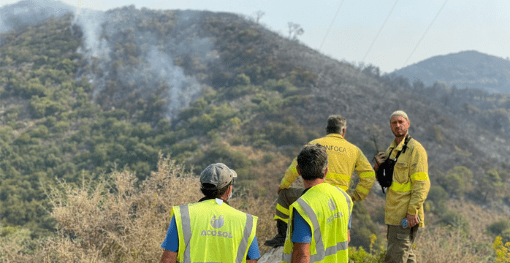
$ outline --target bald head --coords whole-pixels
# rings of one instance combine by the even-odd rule
[[[390,118],[390,123],[391,121],[391,119],[396,116],[400,116],[404,118],[408,121],[410,121],[407,114],[403,111],[400,110],[398,111],[393,112]]]

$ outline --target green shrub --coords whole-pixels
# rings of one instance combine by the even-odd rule
[[[442,186],[436,185],[431,187],[428,195],[427,199],[431,201],[435,204],[439,203],[442,200],[447,200],[448,198],[448,194]]]
[[[446,212],[441,216],[441,223],[445,225],[461,231],[464,235],[469,236],[470,232],[470,224],[468,220],[462,215],[455,211],[450,210]]]
[[[379,236],[379,231],[376,226],[372,221],[371,217],[365,207],[363,202],[354,202],[352,217],[351,241],[349,245],[356,247],[362,247],[368,251],[375,242],[376,247],[382,246],[381,239]],[[375,240],[371,240],[373,239],[372,235],[374,234]]]
[[[250,85],[250,77],[249,77],[243,73],[239,74],[236,77],[234,84],[237,85],[245,86]]]
[[[270,153],[265,153],[267,154],[264,154],[262,159],[263,163],[268,164],[266,163],[270,163],[273,159],[274,160],[275,157],[274,154]]]
[[[501,233],[502,241],[506,244],[508,242],[510,242],[510,229],[506,229]]]
[[[14,142],[15,145],[27,145],[31,143],[31,138],[29,134],[27,133],[23,133],[25,134],[21,134]]]
[[[510,220],[506,219],[501,219],[501,220],[492,224],[488,226],[487,227],[487,231],[492,234],[498,236],[496,235],[501,235],[505,230],[510,229]]]
[[[65,106],[57,102],[51,100],[47,97],[43,97],[39,98],[38,96],[34,96],[30,101],[29,108],[31,112],[32,115],[37,118],[54,115],[58,112],[64,111],[65,107]]]

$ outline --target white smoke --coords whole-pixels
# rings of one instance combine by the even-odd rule
[[[4,23],[2,18],[0,15],[0,33],[2,33],[7,32],[11,30],[11,28]]]
[[[207,38],[200,38],[197,33],[200,29],[201,12],[191,11],[157,11],[145,9],[140,10],[132,6],[115,9],[105,12],[73,7],[54,0],[26,0],[0,8],[0,32],[4,32],[28,25],[38,24],[51,17],[59,17],[71,11],[75,14],[71,24],[71,31],[76,26],[81,29],[82,42],[77,51],[88,62],[87,66],[79,69],[76,78],[80,79],[85,76],[94,86],[93,96],[97,100],[104,98],[112,98],[111,105],[120,105],[125,102],[130,103],[134,96],[145,99],[155,94],[162,96],[167,100],[167,118],[171,120],[183,109],[187,107],[199,96],[202,89],[201,83],[194,77],[197,71],[220,65],[219,53],[213,50],[213,43]],[[176,58],[185,64],[186,70],[175,63]],[[101,96],[108,89],[110,97]],[[109,89],[109,83],[116,83],[114,87]],[[71,32],[77,36],[78,32]],[[153,23],[159,23],[156,27]]]
[[[161,52],[154,46],[152,46],[146,59],[150,63],[152,71],[160,78],[166,78],[169,85],[168,104],[169,119],[179,113],[181,109],[189,107],[189,105],[201,91],[201,86],[195,78],[185,76],[183,70],[179,67],[175,66],[171,57],[167,54]]]
[[[175,118],[180,111],[186,108],[199,96],[202,89],[200,83],[191,75],[186,75],[183,69],[174,63],[175,58],[191,57],[198,58],[202,64],[217,60],[219,56],[217,52],[211,52],[213,45],[209,38],[197,38],[192,19],[197,19],[196,15],[186,12],[185,18],[177,17],[175,31],[171,32],[174,36],[163,35],[156,30],[140,30],[139,25],[145,23],[154,16],[162,15],[162,11],[137,10],[133,6],[104,12],[81,9],[77,11],[73,24],[78,25],[83,33],[83,42],[78,52],[89,61],[89,66],[99,67],[99,72],[84,71],[89,80],[94,84],[94,97],[100,96],[107,86],[108,81],[113,80],[121,84],[122,88],[116,91],[113,97],[114,101],[121,101],[134,93],[143,98],[148,97],[156,92],[161,87],[166,87],[166,91],[163,95],[167,101],[167,118],[171,120]],[[127,63],[125,55],[122,50],[127,41],[136,47],[136,63]],[[112,74],[113,64],[123,58],[122,67],[116,67]],[[184,24],[179,25],[179,21],[184,21]]]
[[[100,36],[102,24],[105,20],[105,16],[104,12],[87,9],[79,8],[75,14],[74,20],[72,22],[73,25],[79,25],[83,33],[84,44],[78,49],[78,53],[82,54],[89,60],[93,57],[104,59],[108,59],[110,48],[107,41],[103,38],[103,40]]]

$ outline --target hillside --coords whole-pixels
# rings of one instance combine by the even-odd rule
[[[455,86],[459,88],[477,88],[489,92],[510,93],[510,60],[497,57],[485,54],[475,51],[463,51],[463,52],[433,57],[395,71],[391,74],[401,75],[409,79],[411,82],[415,80],[421,80],[428,86],[432,86],[435,82],[440,81],[445,83],[450,86]]]
[[[136,175],[136,186],[141,186],[157,168],[160,155],[168,156],[197,174],[210,163],[223,162],[237,171],[236,194],[239,199],[247,196],[269,204],[275,199],[278,182],[293,157],[306,142],[324,134],[324,122],[329,114],[341,114],[348,119],[347,139],[360,147],[370,160],[375,153],[374,138],[380,150],[393,140],[387,119],[393,110],[404,109],[411,118],[410,134],[427,148],[433,188],[427,204],[427,211],[434,222],[452,225],[455,221],[445,217],[449,202],[464,202],[506,213],[510,204],[510,164],[510,96],[490,93],[475,89],[459,89],[435,85],[429,86],[419,81],[411,83],[403,77],[378,75],[379,70],[372,66],[361,68],[326,57],[294,40],[287,39],[250,20],[233,14],[194,11],[137,9],[132,6],[101,12],[83,10],[49,18],[38,24],[24,26],[0,35],[0,102],[2,106],[0,136],[2,159],[0,163],[0,223],[30,229],[32,237],[52,235],[57,223],[50,213],[54,204],[48,203],[47,190],[63,183],[84,188],[84,182],[99,182],[116,170],[126,170]],[[369,246],[369,234],[377,234],[381,245],[380,227],[382,192],[375,186],[366,203],[357,204],[353,246]],[[259,241],[273,233],[265,229]],[[109,190],[113,195],[118,189],[113,187]]]

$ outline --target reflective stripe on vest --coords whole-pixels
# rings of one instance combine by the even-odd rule
[[[245,227],[243,233],[242,241],[241,242],[238,249],[236,261],[238,263],[242,263],[243,261],[244,253],[247,251],[248,247],[248,240],[252,231],[253,225],[253,216],[249,214],[245,214],[247,215],[247,219]]]
[[[325,256],[324,253],[325,253],[324,244],[323,245],[322,234],[320,228],[320,226],[316,215],[312,208],[302,199],[301,198],[296,201],[301,205],[303,209],[307,214],[312,223],[312,227],[316,230],[314,233],[314,238],[316,242],[316,252],[317,252],[316,256],[322,257],[321,261]]]
[[[391,186],[390,187],[391,190],[398,192],[410,192],[412,189],[412,182],[404,183],[402,184],[395,181],[393,181]]]
[[[191,227],[191,222],[188,205],[183,205],[179,206],[181,215],[182,228],[183,232],[183,237],[185,241],[185,251],[183,257],[183,263],[191,263],[190,248],[189,244],[191,239],[192,234]],[[240,245],[239,245],[236,258],[236,263],[242,263],[244,258],[245,253],[248,249],[248,242],[253,229],[253,222],[254,220],[252,215],[246,214],[247,217],[245,226],[243,232],[243,234]]]
[[[190,255],[190,248],[189,244],[191,239],[191,236],[192,232],[191,231],[190,218],[188,205],[181,205],[180,207],[179,205],[181,216],[182,228],[183,232],[183,236],[185,243],[185,250],[184,255],[183,262],[191,262]]]
[[[346,199],[347,205],[349,206],[347,206],[349,210],[350,213],[352,213],[351,200],[351,199],[346,192],[341,190],[340,188],[336,187],[334,187],[338,190],[343,194]]]
[[[326,256],[334,255],[335,254],[339,251],[345,250],[348,249],[348,242],[346,241],[344,242],[340,242],[335,246],[328,247],[325,252],[323,257],[321,257],[317,254],[313,255],[310,256],[310,262],[314,262],[323,260]],[[286,262],[291,262],[292,258],[292,255],[284,253],[282,259]]]

